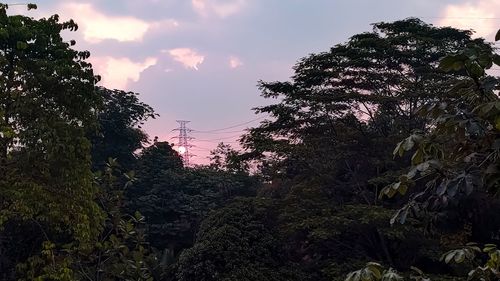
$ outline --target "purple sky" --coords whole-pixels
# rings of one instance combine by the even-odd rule
[[[141,99],[155,108],[161,117],[148,123],[145,128],[151,137],[157,136],[162,140],[174,141],[171,137],[175,135],[176,119],[191,120],[190,127],[197,130],[207,131],[231,126],[256,119],[250,108],[264,104],[256,85],[257,81],[286,80],[292,73],[291,68],[298,59],[310,53],[324,51],[335,44],[346,41],[351,35],[371,29],[370,23],[381,21],[391,21],[414,16],[436,25],[448,25],[476,30],[478,35],[492,40],[494,32],[500,25],[500,0],[453,1],[449,0],[213,0],[41,0],[30,0],[38,5],[38,10],[26,12],[24,7],[17,6],[10,9],[11,13],[22,13],[37,17],[46,16],[56,13],[63,19],[73,18],[81,26],[76,33],[67,34],[65,38],[77,40],[76,48],[89,50],[92,54],[91,60],[97,73],[103,76],[102,86],[134,91],[141,94]],[[196,157],[192,162],[205,163],[208,150],[214,148],[219,140],[233,142],[246,126],[259,124],[256,122],[211,134],[193,133]]]

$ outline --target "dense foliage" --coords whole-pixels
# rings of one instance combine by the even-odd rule
[[[79,28],[74,21],[60,22],[57,15],[42,19],[7,14],[7,5],[0,5],[0,280],[147,280],[210,281],[220,280],[325,281],[330,280],[367,281],[413,279],[418,281],[459,279],[498,280],[500,275],[500,218],[499,184],[500,180],[500,120],[499,79],[489,75],[489,69],[500,63],[496,50],[482,39],[471,39],[472,31],[433,27],[417,19],[373,24],[373,31],[356,35],[326,52],[308,55],[297,63],[291,81],[259,82],[263,96],[276,102],[254,109],[271,116],[242,137],[243,152],[221,143],[212,153],[210,166],[184,167],[179,155],[168,142],[151,141],[140,125],[157,115],[151,107],[141,102],[137,93],[106,89],[97,85],[99,80],[88,61],[89,53],[74,50],[75,41],[65,42],[60,32]]]
[[[59,33],[65,30],[77,30],[75,22],[60,22],[58,16],[37,20],[22,16],[8,16],[6,6],[2,5],[0,9],[0,73],[0,190],[0,224],[3,229],[0,235],[1,275],[12,276],[12,267],[20,263],[27,263],[42,276],[66,276],[65,268],[69,261],[55,252],[61,251],[62,244],[72,243],[69,247],[83,249],[88,248],[102,228],[103,214],[94,199],[98,191],[92,183],[90,144],[85,135],[88,130],[95,127],[96,119],[94,111],[101,103],[101,97],[93,90],[96,80],[90,64],[85,61],[90,53],[76,51],[70,48],[73,43],[65,43]],[[53,240],[60,240],[56,245]]]

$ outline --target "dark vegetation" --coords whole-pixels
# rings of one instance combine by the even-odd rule
[[[0,280],[159,280],[198,281],[225,280],[293,281],[362,280],[498,280],[500,264],[500,224],[498,195],[500,184],[500,119],[499,80],[487,71],[500,62],[493,46],[482,39],[471,39],[472,31],[433,27],[417,19],[373,24],[373,31],[356,35],[323,53],[309,55],[297,63],[290,81],[258,82],[262,95],[276,103],[254,109],[271,117],[241,137],[242,152],[222,144],[212,153],[212,165],[186,168],[169,143],[150,140],[140,125],[157,116],[152,108],[140,101],[137,94],[95,86],[99,80],[86,60],[90,54],[72,49],[75,42],[64,42],[60,31],[78,29],[74,22],[60,22],[57,15],[43,19],[6,15],[7,5],[0,6],[0,228]]]

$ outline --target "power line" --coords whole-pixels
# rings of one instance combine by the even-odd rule
[[[199,130],[192,130],[193,132],[204,133],[209,133],[218,132],[230,129],[235,128],[252,123],[253,122],[261,120],[267,117],[265,116],[261,116],[261,117],[245,122],[241,123],[231,126],[223,128],[210,130],[205,131]]]
[[[211,151],[215,149],[216,148],[208,148],[196,146],[195,146],[191,149],[194,150],[207,151]]]
[[[241,144],[237,141],[220,141],[218,140],[214,141],[206,140],[202,140],[203,144],[218,144],[222,142],[222,143],[227,144]]]
[[[210,139],[195,139],[198,141],[204,141],[208,142],[212,141],[216,141],[228,139],[232,139],[237,137],[241,137],[241,135],[232,135],[234,136],[222,137],[224,138]]]
[[[244,130],[240,130],[238,131],[232,131],[216,132],[210,132],[196,131],[192,131],[193,133],[208,134],[218,134],[235,133],[241,133],[246,131]]]

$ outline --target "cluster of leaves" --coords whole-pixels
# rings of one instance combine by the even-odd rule
[[[101,232],[89,247],[82,249],[72,243],[64,245],[62,249],[58,249],[53,241],[43,241],[40,254],[30,257],[26,263],[17,264],[19,280],[107,280],[152,281],[152,271],[147,260],[154,260],[148,250],[143,229],[144,217],[138,213],[133,216],[123,214],[122,209],[124,188],[130,185],[134,179],[131,173],[122,175],[115,160],[109,158],[104,175],[96,175],[96,183],[99,187],[98,201],[106,219]],[[54,263],[56,259],[62,259],[63,262]],[[124,186],[120,183],[124,181]]]
[[[485,213],[471,207],[471,198],[482,198],[484,202],[495,202],[499,193],[500,173],[499,167],[500,153],[500,99],[498,95],[500,79],[488,75],[488,70],[495,65],[500,65],[500,56],[495,53],[490,46],[471,44],[464,50],[448,56],[441,60],[440,67],[446,71],[464,71],[467,77],[456,80],[450,83],[448,92],[452,99],[435,101],[423,105],[420,109],[420,114],[432,120],[426,132],[417,132],[400,142],[394,151],[394,155],[402,156],[406,152],[413,152],[411,167],[408,172],[400,177],[400,181],[390,185],[382,190],[381,195],[393,196],[398,193],[406,194],[410,187],[414,189],[408,203],[396,212],[391,222],[399,221],[404,224],[410,215],[426,220],[433,230],[442,228],[443,224],[473,222],[479,217],[483,217]],[[495,244],[486,244],[482,250],[476,243],[467,243],[466,246],[446,252],[440,259],[447,264],[468,264],[474,266],[467,274],[467,280],[498,280],[500,276],[500,252]],[[346,280],[381,280],[380,272],[368,267],[349,274]],[[487,259],[475,259],[480,252],[486,254]],[[491,235],[486,239],[495,240],[495,236]],[[461,210],[465,217],[457,217]],[[500,30],[496,39],[500,41]]]
[[[24,261],[33,253],[42,253],[43,258],[38,260],[46,274],[54,274],[64,280],[69,273],[66,269],[69,262],[60,251],[63,243],[74,242],[82,250],[89,248],[94,238],[100,233],[104,215],[95,200],[97,189],[92,183],[90,143],[85,136],[88,130],[96,126],[95,110],[101,105],[101,97],[93,90],[98,78],[94,74],[90,63],[85,62],[90,53],[77,51],[71,48],[74,42],[66,43],[61,36],[61,32],[77,30],[78,26],[72,21],[61,22],[57,15],[38,20],[20,15],[8,16],[6,4],[0,8],[0,105],[0,233],[0,256],[7,256],[7,261],[0,263],[0,272],[7,278],[13,274],[12,263]],[[3,230],[31,229],[38,236],[20,248],[21,253],[13,255],[15,259],[9,259],[11,253],[4,253],[3,238]],[[57,239],[60,243],[51,243]]]
[[[192,248],[188,249],[182,253],[177,264],[176,276],[178,281],[197,280],[215,281],[220,280],[277,280],[309,280],[308,276],[293,268],[293,264],[287,264],[281,244],[277,238],[272,224],[276,215],[271,208],[273,201],[268,199],[243,199],[234,202],[226,207],[212,213],[202,224],[196,238],[196,242]]]
[[[248,280],[242,277],[235,277],[241,272],[258,276],[269,271],[274,263],[275,273],[269,275],[261,280],[310,280],[342,280],[344,275],[359,265],[373,259],[377,259],[404,268],[423,259],[439,259],[439,254],[420,251],[422,247],[438,247],[438,243],[430,239],[422,239],[422,232],[415,226],[405,225],[392,228],[388,223],[393,211],[379,207],[372,207],[364,205],[353,205],[339,206],[314,183],[303,184],[294,187],[284,199],[271,199],[264,197],[236,201],[214,212],[202,222],[193,247],[182,252],[177,265],[177,274],[180,280],[226,280]],[[294,275],[290,275],[290,268],[294,268]]]
[[[291,82],[259,82],[263,97],[278,100],[278,103],[256,108],[256,113],[265,113],[272,117],[251,130],[243,139],[243,143],[249,150],[249,156],[258,158],[264,165],[269,162],[274,168],[272,177],[282,176],[293,177],[326,177],[327,182],[344,177],[344,185],[337,181],[337,189],[344,187],[345,192],[365,193],[361,183],[394,168],[395,163],[388,157],[388,149],[406,134],[415,129],[425,129],[425,120],[415,114],[415,109],[430,100],[435,100],[442,97],[442,89],[453,75],[436,68],[440,58],[451,52],[460,50],[472,41],[470,32],[447,28],[436,28],[415,18],[391,23],[378,23],[373,26],[374,31],[355,35],[346,43],[334,46],[327,52],[311,55],[300,60],[294,68],[295,72]],[[356,190],[351,186],[360,186]],[[268,155],[275,156],[269,160]]]
[[[141,225],[145,221],[139,213],[133,216],[123,214],[123,187],[132,185],[133,174],[117,172],[116,159],[106,163],[102,159],[114,157],[124,162],[124,169],[134,166],[133,153],[143,145],[147,137],[138,126],[148,118],[154,117],[153,109],[137,100],[136,94],[96,87],[99,77],[94,75],[91,64],[86,61],[90,54],[72,49],[75,41],[65,42],[60,32],[78,30],[74,21],[61,22],[58,15],[40,19],[17,15],[7,15],[8,5],[1,4],[0,9],[0,116],[0,280],[152,280],[150,266],[145,263],[152,261]],[[105,170],[104,174],[93,176],[92,165],[94,169]],[[35,9],[37,5],[29,4],[27,9]],[[91,153],[99,156],[91,160]]]
[[[109,157],[116,159],[123,169],[128,170],[135,168],[136,162],[136,157],[135,152],[148,143],[148,135],[141,129],[141,125],[150,118],[154,119],[157,115],[150,106],[140,101],[137,93],[121,91],[122,90],[111,90],[101,87],[97,87],[96,91],[103,99],[103,104],[102,108],[98,113],[98,118],[99,126],[97,131],[89,136],[92,143],[92,152],[93,166],[94,170],[102,170],[104,167]]]
[[[486,72],[495,64],[500,66],[500,56],[494,53],[489,46],[471,44],[463,51],[442,59],[440,66],[444,71],[465,71],[469,76],[451,82],[447,92],[453,99],[428,103],[419,108],[419,113],[432,121],[427,132],[416,132],[398,144],[393,154],[401,156],[406,152],[412,152],[411,168],[407,173],[400,177],[400,181],[388,186],[382,190],[381,195],[393,196],[397,193],[406,194],[409,187],[415,187],[418,192],[413,192],[409,202],[396,215],[393,219],[404,223],[409,214],[420,216],[434,215],[430,222],[439,223],[438,217],[446,217],[445,213],[451,208],[463,208],[464,199],[476,194],[483,194],[487,197],[494,198],[498,195],[500,179],[499,161],[500,157],[500,118],[500,100],[496,92],[499,86],[498,78],[490,76]]]
[[[452,263],[460,264],[467,263],[477,267],[468,272],[468,280],[483,280],[487,281],[492,280],[498,280],[500,277],[500,250],[498,250],[496,245],[492,244],[486,244],[482,250],[479,247],[476,243],[468,243],[466,246],[459,249],[452,250],[444,254],[441,259],[447,264]],[[481,261],[476,259],[477,255],[481,253],[487,254],[487,262],[482,266],[478,265]]]

